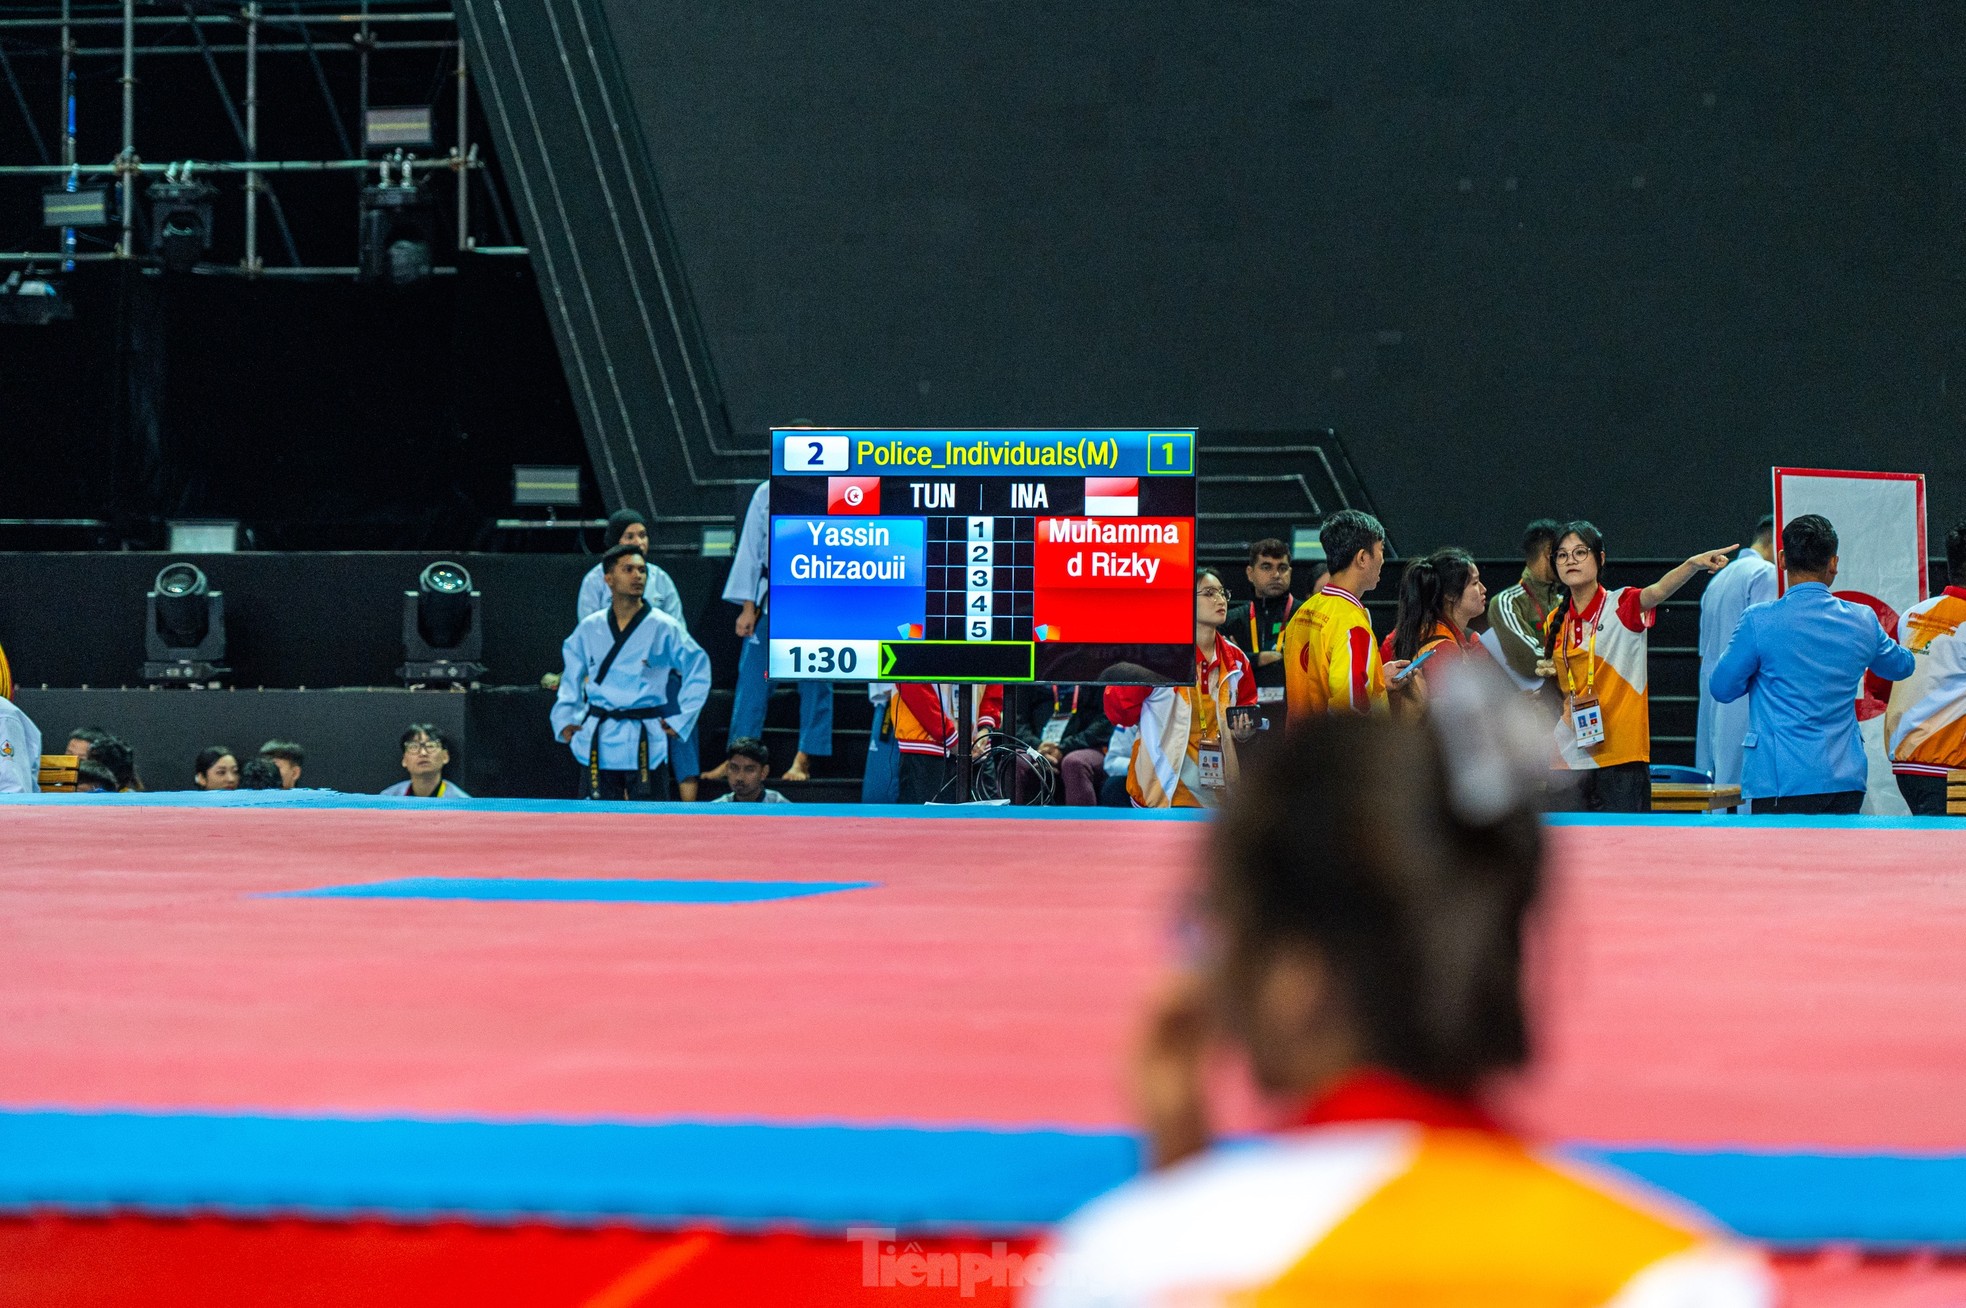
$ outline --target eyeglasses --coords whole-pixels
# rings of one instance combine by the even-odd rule
[[[435,753],[444,748],[441,742],[426,740],[417,740],[404,745],[404,753]]]
[[[1594,556],[1587,548],[1573,551],[1558,551],[1554,557],[1559,562],[1581,562]]]
[[[1226,598],[1228,593],[1225,589],[1217,587],[1198,588],[1196,593],[1198,598]]]

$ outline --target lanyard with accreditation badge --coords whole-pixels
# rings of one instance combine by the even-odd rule
[[[1077,713],[1081,688],[1075,686],[1070,710],[1065,710],[1054,685],[1054,707],[1052,716],[1043,729],[1040,743],[1056,746],[1061,744],[1072,719]]]
[[[1603,616],[1604,593],[1600,590],[1598,615],[1592,623],[1586,657],[1586,685],[1583,698],[1577,695],[1573,664],[1569,656],[1572,650],[1568,620],[1565,624],[1563,647],[1563,661],[1569,713],[1576,743],[1581,748],[1592,749],[1602,745],[1605,739],[1605,727],[1600,703],[1595,693],[1596,643]]]
[[[1237,773],[1237,762],[1232,734],[1223,732],[1221,728],[1225,714],[1217,696],[1226,683],[1226,669],[1219,649],[1214,664],[1215,684],[1212,689],[1209,684],[1210,665],[1204,665],[1198,670],[1194,710],[1200,721],[1199,739],[1196,746],[1199,781],[1204,788],[1219,790],[1225,788]]]

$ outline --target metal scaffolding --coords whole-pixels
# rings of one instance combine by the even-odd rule
[[[83,179],[110,178],[119,198],[120,235],[110,252],[78,251],[76,227],[61,227],[60,250],[0,252],[0,264],[48,265],[68,269],[82,261],[137,260],[137,179],[187,167],[186,163],[145,163],[138,150],[138,57],[201,57],[223,104],[242,158],[190,161],[187,171],[243,174],[243,256],[238,266],[201,265],[201,271],[258,276],[352,276],[356,267],[303,265],[268,174],[348,172],[375,174],[386,184],[394,172],[409,186],[418,177],[449,171],[454,176],[457,250],[524,254],[520,245],[477,246],[470,231],[471,175],[485,167],[470,136],[469,73],[454,14],[445,0],[410,0],[385,8],[370,0],[346,0],[336,11],[310,10],[295,0],[270,15],[263,0],[246,0],[221,12],[200,0],[183,0],[181,15],[138,14],[137,0],[91,5],[62,0],[42,16],[0,18],[0,39],[21,30],[58,33],[60,162],[53,162],[7,48],[0,44],[0,68],[42,163],[0,163],[0,176],[59,178],[74,192]],[[319,55],[355,54],[358,64],[358,127],[370,109],[371,59],[376,53],[453,50],[457,140],[445,156],[422,159],[401,152],[357,158]],[[260,68],[264,57],[303,55],[327,103],[345,157],[315,160],[260,159]],[[121,145],[114,159],[82,164],[77,157],[77,60],[120,59]],[[263,202],[279,233],[289,263],[268,267],[261,258],[260,218]],[[244,98],[236,103],[214,57],[244,55]],[[179,43],[138,45],[138,32],[177,28],[185,37]],[[118,29],[117,44],[80,44],[81,33]],[[206,39],[208,30],[228,38],[217,42]]]

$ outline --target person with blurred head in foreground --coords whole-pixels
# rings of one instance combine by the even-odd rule
[[[1155,1004],[1133,1074],[1153,1169],[1089,1205],[1060,1228],[1037,1308],[1133,1305],[1674,1305],[1680,1308],[1748,1308],[1773,1303],[1771,1283],[1757,1255],[1633,1182],[1601,1177],[1510,1132],[1484,1103],[1497,1077],[1521,1070],[1531,1057],[1522,972],[1526,923],[1541,888],[1543,845],[1535,804],[1547,758],[1547,730],[1481,665],[1466,662],[1439,675],[1426,717],[1317,715],[1248,760],[1212,828],[1189,942],[1193,956]],[[1224,1049],[1239,1055],[1279,1115],[1274,1131],[1224,1147],[1213,1143],[1205,1070]]]

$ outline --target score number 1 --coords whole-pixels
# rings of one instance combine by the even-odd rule
[[[879,642],[870,640],[842,641],[820,641],[773,638],[770,643],[768,675],[773,679],[874,680],[879,658]]]

